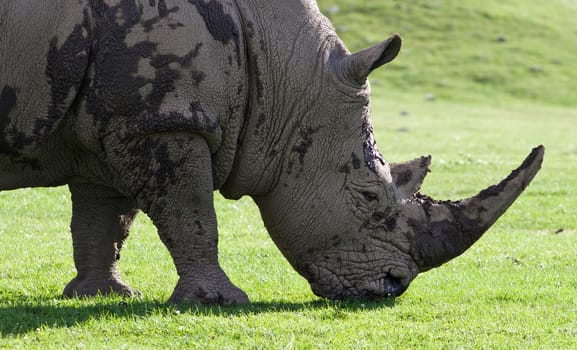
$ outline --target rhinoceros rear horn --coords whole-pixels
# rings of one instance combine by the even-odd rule
[[[346,79],[360,85],[364,84],[371,71],[391,61],[397,56],[401,49],[402,39],[398,34],[395,34],[378,44],[346,57],[342,63],[341,69]]]
[[[470,198],[454,202],[450,201],[437,201],[420,194],[415,194],[413,198],[404,203],[403,207],[407,225],[414,231],[416,242],[413,256],[421,272],[440,265],[465,252],[506,210],[526,188],[540,168],[544,153],[544,147],[540,146],[535,148],[519,167],[497,185],[491,186]]]
[[[399,163],[391,163],[390,168],[391,174],[397,195],[398,199],[410,198],[413,194],[419,190],[425,177],[429,171],[429,166],[431,162],[431,156],[424,156],[407,162]]]

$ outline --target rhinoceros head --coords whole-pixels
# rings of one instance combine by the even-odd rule
[[[366,80],[371,71],[395,58],[400,49],[402,39],[395,35],[380,44],[352,55],[345,50],[334,49],[329,58],[321,90],[308,112],[309,116],[294,133],[292,145],[273,191],[255,198],[272,238],[295,269],[309,281],[314,293],[331,299],[397,296],[403,293],[417,274],[440,265],[461,254],[478,239],[517,198],[540,168],[544,151],[542,147],[535,148],[522,165],[497,185],[489,187],[473,197],[458,201],[438,201],[417,192],[429,169],[430,157],[422,157],[406,163],[388,164],[377,149],[369,116],[369,86]]]

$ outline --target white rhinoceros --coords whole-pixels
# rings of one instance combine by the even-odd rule
[[[401,164],[388,164],[377,150],[369,117],[368,73],[396,57],[402,42],[397,35],[359,53],[350,54],[313,0],[1,0],[0,5],[0,189],[68,184],[72,197],[73,209],[71,226],[77,275],[64,290],[64,296],[87,296],[109,292],[131,295],[138,293],[121,281],[117,269],[118,255],[138,209],[148,213],[173,258],[180,279],[170,300],[225,304],[248,303],[247,295],[232,284],[218,264],[216,220],[212,192],[218,188],[227,199],[250,195],[260,208],[268,232],[287,259],[310,283],[315,294],[333,299],[396,296],[403,292],[416,275],[460,255],[485,232],[526,187],[540,167],[544,149],[538,146],[511,176],[471,198],[456,202],[439,202],[417,192],[429,166],[429,157]]]

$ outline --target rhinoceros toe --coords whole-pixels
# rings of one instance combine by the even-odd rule
[[[142,296],[141,292],[129,286],[117,279],[81,279],[77,277],[70,282],[65,288],[63,292],[63,296],[68,298],[79,297],[91,297],[99,295],[107,295],[114,294],[129,297],[136,297],[138,298]]]
[[[181,279],[178,283],[172,295],[168,301],[172,303],[188,303],[212,305],[230,306],[249,303],[250,301],[246,293],[234,285],[229,281],[218,283],[211,281],[185,282]]]

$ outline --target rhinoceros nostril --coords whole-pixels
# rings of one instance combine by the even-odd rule
[[[399,296],[405,292],[408,287],[408,284],[404,283],[401,279],[392,277],[389,277],[388,282],[389,282],[386,289],[386,293],[388,297],[395,297]]]
[[[390,276],[367,284],[364,289],[364,294],[369,298],[374,299],[389,298],[396,297],[402,294],[407,288],[401,281],[400,279],[391,277]]]
[[[385,292],[384,297],[388,298],[396,296],[399,290],[398,286],[396,285],[390,284],[392,285],[388,285],[385,289]]]

